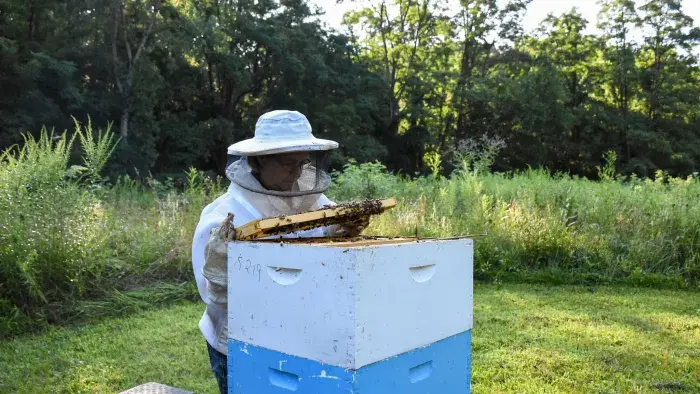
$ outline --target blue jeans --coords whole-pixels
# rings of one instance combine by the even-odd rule
[[[227,356],[219,352],[215,349],[207,342],[207,346],[211,367],[217,381],[220,393],[221,394],[227,394]]]

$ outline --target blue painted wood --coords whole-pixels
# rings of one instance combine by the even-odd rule
[[[426,346],[366,366],[354,371],[258,347],[234,340],[229,340],[228,361],[228,380],[229,394],[288,394],[292,393],[305,394],[380,394],[462,394],[470,392],[471,359],[471,330]]]

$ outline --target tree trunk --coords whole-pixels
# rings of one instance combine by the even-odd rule
[[[139,60],[144,52],[145,45],[152,33],[162,1],[155,1],[151,3],[152,12],[149,24],[141,38],[140,42],[134,54],[126,30],[127,27],[122,0],[116,0],[114,4],[114,22],[112,34],[112,58],[114,78],[117,89],[121,96],[123,105],[121,116],[120,131],[124,143],[128,143],[128,133],[130,113],[130,106],[129,101],[132,90],[133,75],[138,65]],[[117,42],[120,29],[120,20],[122,25],[123,40],[127,56],[125,70],[120,70],[121,66],[119,59]],[[123,74],[126,74],[123,81],[120,79]]]
[[[30,6],[30,11],[28,31],[28,37],[30,42],[33,40],[34,36],[34,28],[35,12],[35,8],[33,5],[31,8]]]
[[[120,130],[121,138],[123,139],[123,143],[127,144],[128,138],[129,113],[128,106],[125,106],[122,111],[121,117]]]
[[[460,64],[460,74],[452,96],[452,108],[457,113],[456,122],[453,126],[453,131],[454,141],[453,139],[454,148],[457,149],[459,141],[466,137],[465,127],[466,117],[464,109],[464,93],[467,86],[468,82],[472,75],[475,61],[472,55],[472,49],[477,45],[469,37],[465,37],[462,48],[462,54]],[[450,114],[449,123],[455,122],[454,115]]]

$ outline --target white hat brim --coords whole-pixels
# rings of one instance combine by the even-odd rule
[[[335,141],[320,139],[314,137],[309,139],[293,140],[264,141],[254,138],[238,142],[228,147],[228,154],[238,156],[254,156],[305,151],[320,151],[334,149],[338,148],[339,144]]]

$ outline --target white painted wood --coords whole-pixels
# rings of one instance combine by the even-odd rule
[[[277,351],[320,361],[328,360],[328,364],[350,366],[354,361],[354,293],[353,264],[349,260],[353,255],[340,249],[291,244],[273,244],[237,242],[229,244],[229,277],[228,297],[229,301],[228,326],[229,338]],[[270,272],[281,268],[296,271],[298,278],[290,285],[280,284],[281,278],[290,275],[270,276]]]
[[[229,245],[229,337],[246,343],[344,368],[355,369],[472,329],[473,318],[473,241],[468,239],[401,243],[364,247],[331,246],[323,244],[284,244],[237,242]]]
[[[359,367],[418,348],[466,331],[472,328],[473,283],[472,278],[472,240],[463,240],[405,244],[366,250],[356,250],[355,324],[357,349],[354,363]]]

